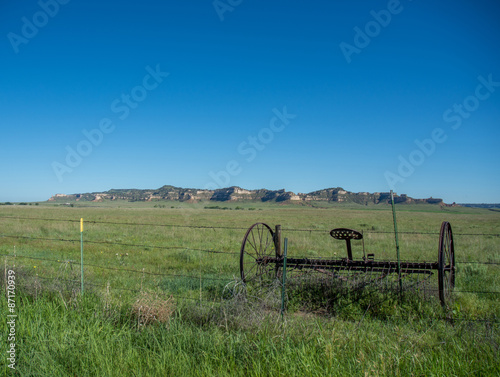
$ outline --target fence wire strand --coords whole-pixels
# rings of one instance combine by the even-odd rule
[[[124,272],[129,272],[155,276],[181,277],[199,280],[201,276],[194,276],[188,275],[178,274],[156,273],[143,270],[137,270],[125,268],[111,267],[88,263],[84,263],[83,266],[86,267],[92,267],[106,270],[110,270]],[[25,259],[45,261],[49,262],[65,264],[72,264],[80,266],[81,262],[76,261],[60,260],[20,255],[0,254],[0,256],[4,256],[12,258],[21,258]],[[205,277],[201,280],[216,280],[227,281],[232,279],[217,278],[213,277]]]
[[[245,230],[249,227],[240,227],[205,225],[192,225],[170,224],[146,223],[135,223],[119,222],[90,220],[85,220],[85,224],[104,224],[113,225],[136,226],[146,226],[165,227],[182,228],[205,229]],[[55,221],[79,223],[81,220],[71,219],[65,219],[43,218],[29,217],[7,216],[0,216],[0,220],[5,219],[33,220],[38,221]],[[330,231],[326,229],[309,229],[287,228],[283,228],[282,231],[297,232],[314,232],[329,233]],[[500,234],[490,233],[454,233],[454,236],[487,236],[500,237]],[[428,232],[406,231],[399,231],[398,234],[429,235],[439,235],[439,232]],[[363,233],[382,234],[393,234],[393,231],[379,231],[366,229],[362,229]]]
[[[465,318],[443,317],[436,317],[435,320],[450,322],[484,323],[499,324],[500,322],[495,317],[488,319],[469,319]],[[130,292],[138,293],[144,291],[141,289],[136,289],[107,285],[92,283],[85,283],[89,286],[105,289],[109,288],[113,290],[129,291]],[[37,275],[36,274],[35,279],[69,282],[79,284],[80,280],[67,279],[58,277],[49,277]],[[213,303],[213,300],[209,300],[183,296],[172,294],[169,296],[171,296],[177,299],[182,299],[200,302]],[[349,316],[362,317],[360,323],[364,318],[367,313],[350,313]],[[404,316],[391,316],[385,319],[401,319],[408,320],[408,317]],[[377,302],[375,305],[379,305],[390,298],[388,297]],[[417,318],[421,320],[425,318]],[[495,293],[500,293],[500,292],[492,292]]]
[[[99,241],[85,240],[85,243],[96,244],[100,244],[121,246],[147,248],[157,249],[172,250],[186,250],[198,252],[205,252],[215,254],[226,254],[235,255],[239,253],[216,250],[190,248],[183,246],[164,246],[141,244],[132,244],[120,242],[103,241]],[[0,234],[0,237],[8,238],[32,240],[56,241],[61,242],[81,242],[81,239],[63,239],[25,236],[5,234]]]
[[[79,285],[80,281],[79,280],[75,280],[59,278],[47,277],[38,275],[35,277],[44,280],[50,280],[55,281],[53,280],[61,281],[78,283]],[[112,289],[117,290],[128,291],[138,293],[144,290],[139,289],[136,289],[111,286],[110,284],[109,288]],[[175,295],[172,294],[171,297],[198,301],[199,303],[200,299],[198,298],[192,298],[183,296]],[[86,283],[86,285],[102,288],[108,288],[108,285],[97,284],[93,283]],[[202,299],[201,301],[208,302],[213,302],[211,301]]]
[[[196,252],[204,252],[210,254],[240,255],[240,252],[235,252],[216,250],[204,249],[190,248],[183,246],[164,246],[141,244],[132,244],[119,242],[86,240],[85,243],[111,245],[119,246],[136,247],[147,249],[147,248],[169,250],[180,250]],[[42,240],[46,241],[69,242],[81,242],[81,239],[63,239],[39,237],[22,236],[18,235],[0,234],[0,238],[9,238],[29,240]],[[500,262],[469,261],[459,261],[455,264],[473,264],[496,265],[500,265]],[[326,259],[330,257],[323,257],[319,256],[314,259]],[[406,262],[413,262],[411,261],[406,259]],[[414,262],[421,262],[423,261],[412,261]],[[298,258],[301,256],[293,256]],[[300,257],[304,259],[308,257]]]

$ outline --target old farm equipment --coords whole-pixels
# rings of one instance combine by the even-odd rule
[[[407,277],[417,275],[428,278],[437,272],[437,278],[439,298],[444,307],[449,301],[455,280],[455,267],[454,246],[451,225],[445,221],[441,226],[439,239],[437,261],[433,262],[421,262],[389,261],[375,260],[374,254],[369,254],[359,259],[353,258],[351,240],[362,240],[363,234],[353,229],[339,228],[330,231],[330,236],[337,240],[345,240],[348,257],[339,259],[327,259],[321,258],[313,259],[288,257],[286,261],[287,268],[298,270],[311,270],[325,274],[341,281],[347,281],[354,278],[360,281],[359,276],[369,277],[361,280],[364,287],[371,282],[379,282],[390,277],[400,282]],[[246,284],[277,278],[284,264],[284,257],[281,251],[281,228],[278,224],[274,230],[266,223],[255,223],[247,231],[243,240],[240,253],[240,272],[242,281]]]

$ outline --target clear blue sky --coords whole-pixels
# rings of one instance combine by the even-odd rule
[[[42,201],[57,193],[93,192],[117,188],[157,188],[165,184],[198,188],[235,185],[250,189],[265,188],[305,192],[340,186],[351,191],[394,191],[416,197],[441,197],[447,202],[500,202],[500,2],[492,0],[392,1],[276,1],[224,0],[165,1],[26,0],[0,2],[0,125],[0,201]]]

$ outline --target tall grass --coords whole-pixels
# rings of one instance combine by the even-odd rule
[[[365,319],[356,321],[338,319],[334,320],[302,313],[288,316],[284,323],[276,313],[265,314],[257,321],[248,323],[242,315],[239,320],[235,317],[230,327],[225,327],[221,318],[211,323],[200,323],[200,319],[208,314],[194,313],[201,310],[197,305],[176,309],[167,320],[138,327],[133,314],[135,309],[126,305],[115,306],[111,311],[101,296],[89,294],[65,303],[55,295],[46,292],[36,298],[20,294],[18,310],[17,346],[18,356],[16,373],[11,373],[3,366],[5,374],[24,376],[151,376],[155,375],[226,376],[317,376],[374,375],[389,376],[430,375],[498,375],[498,327],[492,328],[482,323],[460,323],[452,324],[430,318],[394,318],[390,320]],[[6,300],[2,297],[2,307]]]

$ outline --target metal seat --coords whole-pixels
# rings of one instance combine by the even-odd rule
[[[349,239],[362,239],[363,237],[361,233],[351,229],[343,228],[337,228],[332,230],[331,230],[330,234],[333,238],[342,240]]]
[[[348,256],[348,260],[353,260],[352,256],[352,252],[350,240],[353,239],[359,240],[363,238],[363,235],[359,232],[351,229],[343,228],[337,228],[330,231],[330,234],[333,238],[346,241],[347,252]]]

